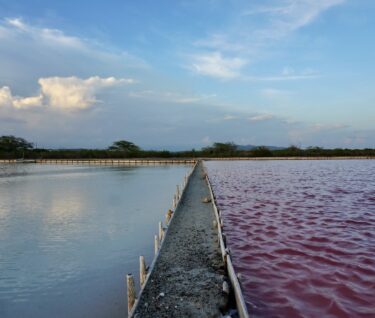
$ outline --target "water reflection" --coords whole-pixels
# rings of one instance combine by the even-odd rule
[[[184,175],[190,167],[186,166],[159,166],[103,167],[43,165],[0,165],[0,317],[123,317],[126,311],[124,277],[127,272],[138,273],[138,256],[143,253],[150,263],[153,252],[153,236],[157,229],[157,222],[164,217],[166,210],[170,205],[176,184],[182,181]]]

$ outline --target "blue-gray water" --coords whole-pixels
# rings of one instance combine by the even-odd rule
[[[171,203],[176,184],[181,183],[190,166],[129,166],[125,167],[40,165],[0,165],[0,318],[27,317],[126,317],[126,297],[125,274],[131,272],[138,278],[139,255],[144,255],[149,264],[153,257],[153,238],[157,231],[158,220],[164,220],[165,214]]]

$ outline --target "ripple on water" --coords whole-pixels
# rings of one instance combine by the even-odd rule
[[[241,273],[246,302],[251,313],[256,317],[375,317],[375,190],[375,179],[371,173],[375,168],[375,161],[258,161],[206,162],[208,172],[224,222],[224,228],[236,270]]]

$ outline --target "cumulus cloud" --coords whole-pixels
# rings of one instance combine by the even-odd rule
[[[42,95],[35,96],[23,98],[21,97],[13,96],[11,91],[9,87],[7,86],[3,86],[5,87],[0,88],[0,107],[13,107],[19,109],[31,107],[37,107],[42,105]]]
[[[239,76],[242,68],[247,64],[247,60],[242,58],[234,57],[225,57],[219,52],[212,52],[214,53],[202,54],[198,54],[193,56],[193,60],[191,68],[197,73],[203,75],[223,79],[231,79]]]
[[[86,109],[88,108],[97,102],[96,94],[100,89],[120,84],[121,83],[134,83],[134,80],[130,79],[117,79],[113,77],[103,78],[96,76],[86,79],[82,79],[75,77],[68,77],[64,78],[58,77],[42,78],[38,81],[41,87],[41,92],[47,101],[47,104],[51,107],[66,109]]]
[[[5,86],[1,88],[0,89],[0,106],[8,106],[12,105],[12,95],[10,90],[9,87]]]
[[[18,109],[22,109],[45,106],[53,109],[68,110],[81,110],[89,108],[93,105],[98,102],[96,95],[102,89],[121,84],[130,84],[136,82],[132,79],[117,79],[113,77],[103,78],[96,76],[85,79],[83,79],[76,77],[58,77],[40,78],[38,82],[40,86],[40,92],[37,96],[23,97],[13,96],[13,95],[9,87],[5,86],[0,89],[0,107],[13,107]]]

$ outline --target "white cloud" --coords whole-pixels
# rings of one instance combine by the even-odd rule
[[[339,130],[347,128],[351,127],[350,126],[346,124],[332,123],[334,124],[327,124],[315,123],[317,124],[313,124],[310,128],[311,131],[315,132],[328,131],[335,130]]]
[[[112,77],[106,78],[102,78],[95,76],[84,80],[76,77],[70,77],[64,78],[58,77],[46,78],[42,78],[38,81],[41,87],[41,92],[48,101],[47,102],[50,107],[65,109],[86,109],[88,108],[97,102],[95,95],[100,89],[116,85],[120,83],[133,83],[134,81],[130,79],[126,80],[122,79],[116,79]]]
[[[318,77],[317,72],[307,72],[297,73],[291,68],[285,68],[281,75],[271,76],[240,76],[241,70],[250,60],[253,64],[260,60],[264,60],[271,53],[270,49],[277,42],[285,38],[292,33],[312,23],[327,10],[345,2],[345,0],[281,0],[271,1],[270,5],[245,9],[241,8],[237,13],[237,17],[233,19],[234,23],[225,29],[216,30],[204,38],[193,41],[194,48],[212,51],[204,54],[198,53],[192,63],[192,69],[202,75],[227,79],[239,78],[254,81],[278,81],[312,79]],[[236,55],[236,58],[223,58],[224,54]],[[256,15],[256,20],[250,15]]]
[[[287,66],[283,68],[280,74],[264,76],[257,77],[251,76],[246,77],[247,80],[254,81],[289,81],[300,80],[315,79],[321,77],[320,73],[310,68],[304,69],[300,72],[296,72],[293,68]]]
[[[248,117],[248,120],[252,122],[261,122],[270,120],[275,118],[275,116],[271,114],[260,114],[256,115]]]
[[[128,93],[128,96],[134,98],[138,98],[156,100],[160,101],[171,102],[181,104],[187,104],[203,102],[216,96],[215,94],[195,95],[191,95],[175,92],[166,92],[150,90],[145,90],[143,91],[133,91]]]
[[[270,88],[265,88],[260,91],[262,96],[269,98],[275,98],[286,97],[292,94],[290,91],[278,89]]]
[[[240,117],[233,115],[226,115],[223,117],[223,121],[224,119],[225,121],[238,119]]]
[[[99,74],[102,76],[109,73],[119,77],[129,73],[129,68],[144,69],[149,67],[142,59],[127,52],[96,40],[80,37],[70,35],[58,29],[41,27],[37,25],[30,24],[19,18],[14,18],[10,19],[0,19],[0,66],[2,83],[10,83],[8,82],[18,83],[17,89],[22,89],[21,84],[33,81],[37,78],[54,75],[61,76],[67,76],[67,74],[73,74],[79,77],[87,77],[93,74]]]
[[[330,8],[341,4],[345,2],[345,0],[301,0],[297,1],[293,0],[284,0],[276,5],[266,6],[255,8],[244,12],[243,15],[265,14],[269,21],[269,28],[265,28],[259,31],[259,35],[261,35],[265,38],[278,38],[286,35],[313,22],[319,15]]]
[[[311,123],[309,124],[301,122],[295,122],[294,124],[290,124],[288,134],[291,142],[300,144],[303,143],[312,146],[316,141],[312,142],[312,140],[319,140],[318,144],[323,145],[328,142],[328,139],[333,137],[336,138],[336,142],[340,140],[343,134],[349,134],[354,133],[350,125],[339,123]],[[351,144],[356,144],[356,141]],[[337,145],[334,146],[337,147]]]
[[[0,89],[0,107],[13,107],[19,109],[24,109],[44,106],[53,109],[68,110],[81,110],[86,109],[97,103],[96,94],[102,89],[121,84],[130,84],[136,82],[132,79],[117,79],[113,77],[103,78],[96,76],[85,79],[81,79],[76,77],[58,77],[40,78],[38,82],[40,86],[40,92],[37,96],[23,97],[13,96],[9,87],[5,86]]]
[[[1,88],[0,89],[0,107],[13,107],[19,109],[33,107],[37,107],[42,105],[42,95],[35,96],[23,98],[21,97],[13,96],[11,91],[9,87],[5,86]]]
[[[17,98],[13,100],[13,106],[20,109],[25,108],[38,107],[42,106],[43,99],[43,95],[39,94],[41,95],[22,98]]]
[[[240,72],[243,67],[247,64],[247,60],[237,57],[223,57],[220,52],[211,52],[213,53],[201,54],[194,55],[191,67],[192,70],[199,74],[222,79],[230,79],[235,78],[240,76]]]
[[[0,89],[0,106],[11,106],[12,104],[13,98],[9,87],[5,86],[1,88]]]
[[[8,35],[13,36],[17,33],[19,33],[30,36],[36,40],[41,41],[50,46],[59,46],[68,47],[76,49],[85,49],[87,43],[83,40],[77,37],[71,36],[64,34],[61,30],[55,29],[45,28],[41,28],[35,27],[25,23],[22,19],[18,18],[9,18],[5,20],[8,27]]]

